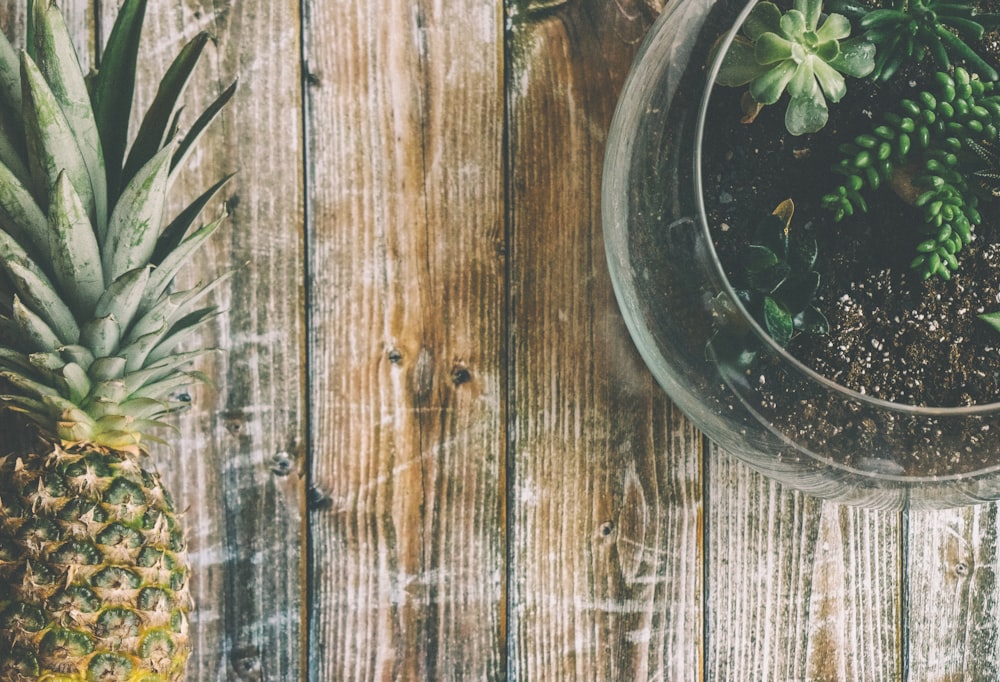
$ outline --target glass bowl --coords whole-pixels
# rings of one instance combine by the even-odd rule
[[[775,343],[743,308],[725,275],[713,244],[702,195],[701,156],[707,107],[718,62],[710,59],[717,36],[726,35],[720,55],[754,3],[737,5],[723,0],[673,0],[648,33],[621,95],[609,135],[602,190],[604,234],[610,272],[620,309],[642,358],[668,395],[709,438],[756,470],[806,494],[851,504],[888,509],[949,507],[1000,499],[1000,403],[961,407],[922,407],[881,400],[852,391],[810,369]],[[711,340],[721,335],[745,340],[758,354],[749,372],[732,365],[732,353],[719,354]]]

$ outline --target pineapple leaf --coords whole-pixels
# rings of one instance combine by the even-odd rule
[[[67,122],[72,131],[89,177],[94,204],[95,216],[98,233],[103,233],[107,220],[107,192],[103,153],[97,126],[80,62],[61,12],[52,0],[36,0],[34,7],[36,62],[60,105]]]
[[[88,376],[95,382],[122,379],[124,378],[125,368],[126,363],[124,357],[104,357],[97,360],[92,363],[88,370]]]
[[[154,265],[158,265],[181,244],[197,217],[225,185],[234,177],[236,173],[232,173],[225,176],[206,191],[179,214],[162,232],[157,242],[151,261]]]
[[[48,255],[47,241],[48,224],[44,214],[32,196],[29,190],[16,175],[5,164],[0,164],[0,210],[5,218],[2,229],[6,231],[21,245],[36,257]]]
[[[85,324],[81,331],[81,343],[97,358],[113,355],[119,346],[121,335],[121,329],[114,317],[109,315],[104,317],[96,317]]]
[[[195,144],[206,129],[233,97],[237,89],[238,81],[234,81],[227,89],[220,94],[198,118],[180,143],[171,165],[171,172],[182,165],[192,150]]]
[[[182,241],[180,245],[168,254],[153,272],[146,290],[140,310],[145,312],[163,295],[177,273],[186,261],[218,228],[227,215],[223,214],[216,220],[203,226]]]
[[[149,354],[146,362],[155,362],[166,358],[183,342],[220,314],[215,307],[198,310],[186,316],[171,329],[165,337]]]
[[[15,295],[12,308],[13,318],[24,337],[27,344],[32,352],[44,352],[52,348],[60,346],[63,342],[41,317],[29,309],[20,301],[19,297]]]
[[[146,10],[147,0],[126,0],[120,9],[108,40],[100,67],[94,80],[91,99],[102,143],[107,175],[109,205],[114,205],[121,185],[121,173],[126,147],[141,32]]]
[[[31,176],[25,161],[26,153],[24,146],[24,135],[23,130],[16,132],[9,132],[11,115],[0,102],[0,163],[7,167],[9,172],[24,186],[31,184]]]
[[[29,375],[35,373],[36,369],[30,361],[29,356],[15,349],[2,346],[0,346],[0,363],[7,369],[22,373]]]
[[[30,365],[36,369],[45,372],[52,372],[61,371],[68,363],[56,352],[39,353],[33,353],[28,357]]]
[[[150,267],[141,267],[127,272],[118,277],[107,289],[97,304],[94,313],[95,317],[113,316],[122,330],[127,330],[134,318],[149,278]]]
[[[164,325],[156,330],[139,337],[130,343],[122,349],[121,354],[126,358],[126,368],[127,376],[132,373],[138,371],[147,364],[147,357],[152,350],[164,337],[168,330],[168,326]]]
[[[47,207],[49,192],[61,171],[65,170],[83,202],[90,216],[93,212],[95,200],[87,166],[82,156],[72,129],[57,100],[36,64],[26,53],[22,52],[23,106],[25,110],[25,132],[29,150],[29,168],[34,186],[34,194],[43,208]]]
[[[146,385],[154,383],[180,372],[180,368],[185,366],[205,355],[216,351],[218,349],[208,348],[176,354],[159,362],[153,363],[142,369],[126,375],[124,379],[130,396]]]
[[[171,326],[179,320],[178,316],[186,314],[191,306],[219,285],[231,278],[236,271],[231,270],[206,285],[167,295],[160,298],[153,307],[138,320],[125,339],[125,343],[129,343],[145,335]]]
[[[160,381],[150,383],[135,391],[129,398],[130,400],[143,398],[144,399],[167,399],[171,393],[188,387],[200,379],[191,373],[182,373],[173,375]]]
[[[65,362],[73,362],[88,370],[95,361],[94,355],[89,349],[79,345],[67,345],[58,349],[58,351]]]
[[[135,419],[143,420],[156,417],[165,413],[169,410],[169,406],[165,401],[148,398],[139,398],[135,399],[128,399],[122,402],[120,406],[123,415],[127,415]]]
[[[7,371],[0,371],[0,378],[8,383],[23,394],[38,399],[43,400],[47,397],[64,400],[55,389],[49,386],[31,379],[15,372]]]
[[[123,192],[112,213],[102,251],[105,281],[109,284],[127,271],[149,264],[161,227],[169,172],[169,159],[173,149],[169,145],[155,155],[130,182]]]
[[[23,122],[21,118],[21,100],[22,96],[20,72],[20,59],[17,52],[3,33],[0,31],[0,99],[10,107],[9,113],[14,117],[14,121],[9,121],[16,129],[10,133],[15,137],[23,134]]]
[[[38,315],[44,320],[61,341],[58,345],[78,342],[80,330],[72,312],[62,300],[49,281],[14,261],[5,264],[7,271],[24,302]]]
[[[209,37],[206,32],[202,32],[184,46],[169,68],[161,81],[155,97],[145,115],[131,148],[122,176],[122,182],[127,183],[163,146],[169,139],[171,129],[176,125],[175,115],[178,103],[200,58]]]
[[[31,271],[39,277],[48,280],[47,275],[29,255],[25,249],[8,233],[0,231],[0,265],[6,272],[8,264],[15,263]]]
[[[86,399],[92,388],[92,383],[86,372],[78,365],[74,363],[68,363],[62,370],[62,375],[66,382],[69,392],[69,398],[74,404],[79,405]]]
[[[92,226],[79,197],[65,174],[61,173],[56,183],[49,211],[49,247],[55,277],[79,320],[91,316],[95,305],[104,291],[104,278],[99,248]]]

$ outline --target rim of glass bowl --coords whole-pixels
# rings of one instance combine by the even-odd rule
[[[694,145],[694,172],[696,203],[701,228],[707,241],[712,264],[721,279],[725,292],[736,304],[741,314],[749,323],[757,337],[787,364],[813,381],[852,400],[893,411],[913,415],[931,417],[955,417],[980,415],[1000,411],[1000,401],[966,406],[921,406],[886,400],[855,391],[823,375],[802,362],[774,341],[745,308],[734,290],[716,253],[705,209],[702,181],[702,144],[708,106],[722,59],[750,11],[757,4],[757,0],[750,0],[734,21],[733,25],[719,44],[719,48],[707,72],[704,93],[701,99],[696,124]]]

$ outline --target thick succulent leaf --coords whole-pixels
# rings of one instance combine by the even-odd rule
[[[827,122],[829,113],[825,100],[817,88],[814,95],[808,95],[792,98],[786,111],[785,121],[787,130],[793,135],[816,132],[822,128]]]
[[[149,278],[150,268],[146,267],[140,267],[125,273],[112,282],[96,305],[94,316],[98,317],[113,316],[122,330],[127,330],[131,324],[136,313]]]
[[[817,31],[816,34],[817,39],[822,42],[846,39],[851,34],[851,26],[850,22],[845,16],[835,13],[831,13],[826,19]]]
[[[179,144],[171,164],[172,178],[174,170],[181,166],[193,149],[196,143],[204,132],[233,97],[238,87],[238,81],[234,81],[227,89],[223,91],[195,121]]]
[[[95,233],[81,201],[66,174],[62,173],[57,180],[50,206],[48,222],[49,248],[55,278],[79,320],[92,317],[95,305],[104,291],[104,278],[101,257]]]
[[[769,32],[760,36],[755,45],[754,52],[754,56],[757,62],[761,64],[771,64],[792,58],[793,51],[793,47],[791,42],[785,38],[775,33]]]
[[[749,14],[742,28],[743,33],[752,41],[756,41],[764,32],[778,32],[780,28],[781,11],[775,3],[765,0],[756,5]]]
[[[768,71],[769,67],[760,63],[756,60],[754,43],[741,36],[736,36],[724,56],[716,80],[718,84],[730,87],[742,86],[758,78]]]
[[[755,100],[763,104],[774,104],[780,97],[796,71],[796,64],[790,60],[775,65],[751,83],[750,90],[751,94]]]
[[[801,13],[803,17],[805,27],[809,30],[815,30],[821,15],[822,7],[822,0],[794,0],[793,6],[795,11]]]
[[[124,161],[135,82],[135,77],[141,33],[147,5],[147,0],[126,0],[120,8],[105,49],[101,64],[93,83],[92,101],[103,149],[103,153],[107,169],[109,205],[113,205],[118,196],[122,165]]]
[[[100,402],[111,403],[118,405],[128,397],[124,381],[120,380],[107,380],[94,385],[90,393],[90,402]]]
[[[209,37],[206,32],[202,32],[185,45],[167,71],[160,83],[155,97],[145,115],[131,148],[123,173],[122,182],[127,184],[131,179],[162,147],[168,141],[171,127],[176,122],[175,115],[179,101],[188,83],[194,68],[198,62]]]
[[[13,261],[5,264],[7,271],[19,293],[21,298],[35,313],[41,317],[61,341],[57,346],[76,343],[79,339],[80,330],[72,312],[62,300],[51,283],[18,263]]]
[[[61,108],[72,131],[89,176],[98,232],[103,232],[107,219],[107,199],[106,176],[100,139],[84,76],[73,42],[60,11],[53,0],[34,0],[34,38],[36,62]]]
[[[801,11],[792,9],[782,15],[780,22],[780,29],[782,34],[796,42],[802,42],[801,39],[806,31],[816,27],[812,26],[807,26],[807,18]]]
[[[48,246],[47,242],[48,224],[44,214],[32,195],[29,189],[6,165],[0,164],[0,210],[7,221],[0,228],[8,232],[25,249],[35,258],[43,257],[48,254]]]
[[[28,357],[30,365],[39,370],[50,372],[60,371],[68,364],[57,351],[40,353],[33,353]]]
[[[24,305],[17,296],[15,296],[12,311],[14,320],[17,324],[26,345],[33,352],[46,352],[60,346],[63,342],[42,318]]]
[[[814,60],[813,64],[813,68],[815,76],[827,97],[833,102],[839,102],[847,91],[845,80],[841,74],[824,62],[820,60]]]
[[[876,49],[874,44],[866,40],[857,38],[839,42],[840,54],[830,62],[831,66],[841,73],[858,78],[867,76],[874,70]]]
[[[225,213],[214,221],[202,227],[193,233],[166,257],[152,273],[139,310],[145,313],[162,296],[176,275],[187,260],[218,228],[226,217]]]
[[[158,266],[164,259],[180,245],[195,222],[197,218],[208,204],[229,181],[234,177],[235,173],[227,175],[218,181],[175,217],[163,231],[158,239],[151,263]]]
[[[109,284],[126,272],[149,264],[162,226],[164,203],[169,173],[169,161],[172,154],[172,147],[166,147],[144,166],[124,190],[110,218],[108,232],[102,251],[105,283]]]
[[[828,320],[822,312],[814,306],[809,306],[794,318],[794,328],[815,335],[825,335],[829,333],[830,328]]]
[[[810,56],[798,64],[792,77],[787,84],[787,89],[791,98],[800,97],[813,94],[817,89],[814,74],[814,65],[821,61],[813,56]]]
[[[750,272],[759,272],[778,263],[778,256],[769,248],[762,245],[751,244],[745,249],[742,261],[743,266]]]
[[[84,325],[81,331],[81,343],[92,352],[95,358],[100,358],[114,355],[119,346],[121,335],[121,330],[115,318],[110,316],[95,318]]]
[[[95,203],[93,191],[87,166],[78,146],[74,132],[55,97],[35,63],[27,54],[22,52],[22,72],[25,131],[29,153],[29,169],[32,176],[34,193],[43,208],[47,207],[49,190],[55,183],[59,173],[65,170],[87,209],[88,215],[92,215]]]

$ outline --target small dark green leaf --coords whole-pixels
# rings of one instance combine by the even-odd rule
[[[778,256],[768,247],[760,245],[753,244],[748,246],[744,252],[743,263],[746,270],[751,273],[759,272],[776,264],[779,262]]]
[[[756,273],[748,273],[748,279],[752,288],[759,292],[768,294],[774,291],[783,283],[790,273],[791,270],[787,263],[779,262],[773,266]]]
[[[794,318],[794,328],[803,332],[816,335],[825,335],[829,333],[830,326],[826,317],[819,309],[814,306],[808,306]]]
[[[793,319],[790,313],[779,303],[770,297],[765,297],[764,304],[764,326],[769,335],[781,346],[785,346],[791,339],[794,330]]]
[[[820,284],[820,275],[815,272],[809,272],[797,275],[787,278],[771,295],[793,314],[803,311],[811,302],[815,296]]]
[[[980,314],[978,317],[999,332],[1000,332],[1000,310],[995,312]]]
[[[785,221],[778,215],[770,214],[759,223],[756,228],[753,243],[764,246],[770,249],[775,253],[782,257],[786,256],[788,251],[788,237],[785,228]]]
[[[818,247],[815,238],[798,238],[794,237],[790,239],[788,253],[788,261],[793,270],[799,272],[808,271],[812,269],[816,261],[818,253]]]

